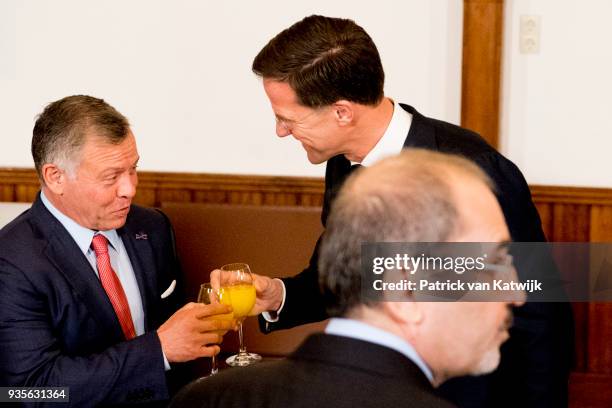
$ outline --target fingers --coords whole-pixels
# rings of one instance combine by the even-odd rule
[[[178,362],[189,361],[199,357],[207,356],[209,357],[219,352],[219,348],[213,345],[222,343],[223,335],[235,325],[235,321],[232,317],[231,308],[225,305],[207,305],[196,303],[188,303],[161,325],[157,331],[164,354],[170,362]],[[228,314],[225,316],[217,316],[220,314]]]
[[[194,358],[205,357],[211,357],[220,353],[220,347],[216,344],[220,344],[222,337],[213,333],[209,333],[198,337],[199,342],[200,340],[199,346],[195,346],[194,350],[192,352]]]
[[[201,319],[196,322],[195,330],[199,333],[214,332],[223,334],[234,327],[235,323],[234,319],[223,320],[207,319]]]
[[[220,272],[222,272],[218,269],[214,269],[210,274],[210,281],[211,285],[214,289],[218,290],[220,286]]]
[[[258,294],[263,292],[270,287],[271,284],[273,283],[271,278],[265,276],[254,274],[252,274],[253,278],[253,284]]]
[[[231,314],[233,309],[230,306],[222,304],[203,304],[190,302],[174,313],[170,320],[178,322],[180,321],[184,324],[192,324],[208,326],[214,326],[211,322],[218,322],[218,329],[213,328],[210,330],[226,330],[235,324]],[[219,315],[226,315],[224,316],[217,316]]]
[[[211,285],[214,289],[218,289],[222,286],[230,286],[234,284],[240,283],[236,275],[229,273],[222,274],[222,272],[220,269],[216,269],[210,272],[210,281]]]
[[[204,345],[206,346],[201,346],[199,356],[197,357],[211,357],[217,355],[220,351],[220,347],[215,345],[209,345],[211,346]]]
[[[232,311],[232,307],[224,304],[216,303],[214,304],[196,304],[193,311],[195,317],[199,319],[215,315],[231,313]]]
[[[251,315],[255,315],[265,311],[277,311],[281,304],[283,299],[283,291],[284,293],[283,285],[280,281],[266,276],[260,276],[258,274],[254,281],[254,285],[256,289],[256,306],[251,310]]]
[[[198,303],[190,302],[186,304],[180,309],[179,310],[185,310],[194,309],[192,308],[197,307]]]
[[[191,340],[194,344],[205,345],[209,345],[220,344],[224,337],[220,334],[215,332],[206,332],[204,333],[200,333],[193,335]]]

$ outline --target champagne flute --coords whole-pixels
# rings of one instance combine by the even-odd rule
[[[261,360],[261,356],[254,353],[248,353],[244,344],[242,322],[249,314],[255,304],[256,298],[256,292],[249,266],[244,263],[232,263],[221,267],[220,278],[220,284],[221,290],[220,294],[222,303],[232,306],[234,315],[238,323],[239,340],[240,346],[238,354],[229,357],[226,361],[229,366],[247,366]]]
[[[198,297],[198,303],[209,304],[215,304],[220,303],[220,290],[214,289],[210,283],[205,283],[200,286]],[[216,357],[214,354],[211,359],[211,370],[208,376],[202,378],[205,378],[217,374],[218,370],[216,362]],[[219,320],[229,320],[233,319],[233,313],[229,313],[225,314],[214,315],[214,319]]]

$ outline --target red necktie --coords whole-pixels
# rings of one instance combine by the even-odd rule
[[[98,234],[93,237],[92,246],[96,255],[98,271],[102,285],[106,292],[109,299],[118,318],[124,334],[127,340],[134,338],[136,335],[126,295],[122,287],[121,283],[111,265],[110,258],[108,252],[108,243],[106,238],[102,234]]]

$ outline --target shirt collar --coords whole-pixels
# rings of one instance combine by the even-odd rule
[[[50,213],[60,222],[77,244],[80,250],[86,255],[90,248],[93,237],[98,233],[104,235],[115,249],[117,249],[119,244],[119,237],[116,230],[100,231],[95,231],[82,226],[72,219],[61,212],[48,200],[43,191],[41,191],[41,200]]]
[[[340,336],[352,338],[380,345],[394,350],[404,355],[420,368],[431,383],[433,379],[432,372],[413,347],[408,342],[393,334],[365,323],[356,320],[343,318],[332,318],[325,329],[325,333]]]
[[[392,100],[394,109],[393,114],[386,131],[374,147],[364,158],[361,163],[364,166],[370,166],[376,162],[386,157],[398,154],[402,150],[412,122],[412,114],[406,111],[398,104]]]

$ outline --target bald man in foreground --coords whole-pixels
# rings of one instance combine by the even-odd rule
[[[356,172],[344,186],[333,206],[321,247],[319,262],[321,288],[331,320],[324,333],[312,335],[286,360],[227,371],[203,381],[193,383],[181,391],[172,402],[172,407],[397,407],[454,407],[436,394],[436,388],[450,377],[490,373],[500,362],[499,346],[508,338],[508,329],[512,320],[511,307],[523,304],[524,292],[497,302],[420,302],[417,293],[407,292],[399,302],[382,292],[369,296],[361,289],[365,282],[361,266],[362,243],[387,242],[478,242],[495,243],[492,253],[500,264],[487,266],[493,270],[506,269],[512,276],[516,276],[505,247],[510,235],[488,177],[474,164],[457,156],[409,149],[398,155]]]

